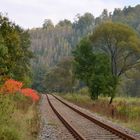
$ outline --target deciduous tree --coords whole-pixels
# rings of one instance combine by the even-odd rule
[[[122,75],[127,71],[136,66],[139,62],[140,54],[139,56],[140,50],[140,39],[136,32],[128,26],[123,24],[117,23],[107,22],[109,23],[100,24],[102,25],[98,26],[90,37],[91,40],[94,45],[94,48],[96,48],[96,51],[100,51],[108,55],[109,59],[110,59],[111,69],[111,73],[114,77],[118,77],[118,78]],[[112,92],[110,103],[111,103],[115,95],[116,86],[114,86],[114,92]],[[119,82],[115,81],[116,85]]]

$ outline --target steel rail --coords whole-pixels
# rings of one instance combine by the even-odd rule
[[[100,121],[95,118],[88,115],[75,108],[63,101],[59,98],[56,96],[52,94],[50,94],[62,103],[73,110],[74,111],[76,112],[87,119],[103,128],[104,128],[114,134],[125,140],[138,140],[136,137],[132,136],[129,134],[125,133],[118,129],[113,127],[114,126],[111,126],[105,123]]]
[[[68,130],[74,137],[76,140],[85,140],[87,139],[83,137],[82,134],[81,134],[74,128],[72,126],[68,121],[65,121],[67,120],[63,117],[62,116],[55,108],[51,102],[47,94],[46,94],[48,102],[54,112],[60,120]]]

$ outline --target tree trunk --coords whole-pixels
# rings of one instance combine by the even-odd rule
[[[110,100],[109,104],[112,104],[114,97],[114,95],[112,95]]]
[[[91,99],[94,100],[98,100],[98,95],[96,95],[92,90],[91,93]]]

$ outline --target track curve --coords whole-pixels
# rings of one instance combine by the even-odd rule
[[[54,95],[46,95],[49,103],[53,110],[61,121],[77,140],[91,140],[95,139],[102,140],[106,139],[107,140],[137,140],[137,139],[129,135],[124,133],[119,130],[100,121],[86,114],[75,108],[71,106],[65,102],[61,100],[61,99]],[[69,114],[73,115],[71,116],[67,115],[66,111],[69,111]],[[79,120],[75,122],[75,118],[79,118]],[[89,126],[88,131],[86,130],[87,128],[87,126]],[[79,124],[81,123],[77,123],[81,121],[83,123]],[[76,114],[72,113],[75,112]],[[49,99],[50,98],[52,99]],[[99,132],[100,131],[102,132]]]

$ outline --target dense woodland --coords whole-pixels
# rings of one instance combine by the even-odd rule
[[[73,78],[72,70],[68,68],[72,73],[68,72],[72,77],[63,77],[68,74],[67,67],[61,66],[59,65],[65,61],[70,62],[71,57],[66,56],[72,56],[72,52],[81,39],[87,35],[91,35],[95,28],[104,22],[110,21],[114,22],[127,24],[138,32],[139,35],[140,31],[140,14],[139,16],[140,8],[140,4],[135,7],[124,7],[122,10],[118,8],[114,9],[114,13],[109,13],[105,8],[100,16],[95,18],[91,13],[86,13],[82,15],[77,14],[75,18],[74,23],[66,19],[60,22],[55,26],[50,19],[46,19],[43,24],[41,28],[35,28],[30,30],[31,42],[31,47],[36,57],[32,62],[33,76],[33,87],[39,90],[49,90],[47,89],[64,91],[69,89],[71,91],[85,85],[82,81],[78,81]],[[127,74],[122,76],[122,79],[118,88],[118,94],[128,95],[135,96],[139,96],[139,84],[140,82],[139,77],[140,73],[139,72],[139,68],[135,68],[127,73]],[[50,75],[55,75],[55,73],[57,78],[50,78]],[[61,79],[65,79],[68,83],[68,86],[67,84]],[[69,83],[73,83],[71,86]],[[62,88],[66,87],[66,89]],[[48,79],[49,76],[49,81]],[[57,80],[57,85],[56,83]]]

